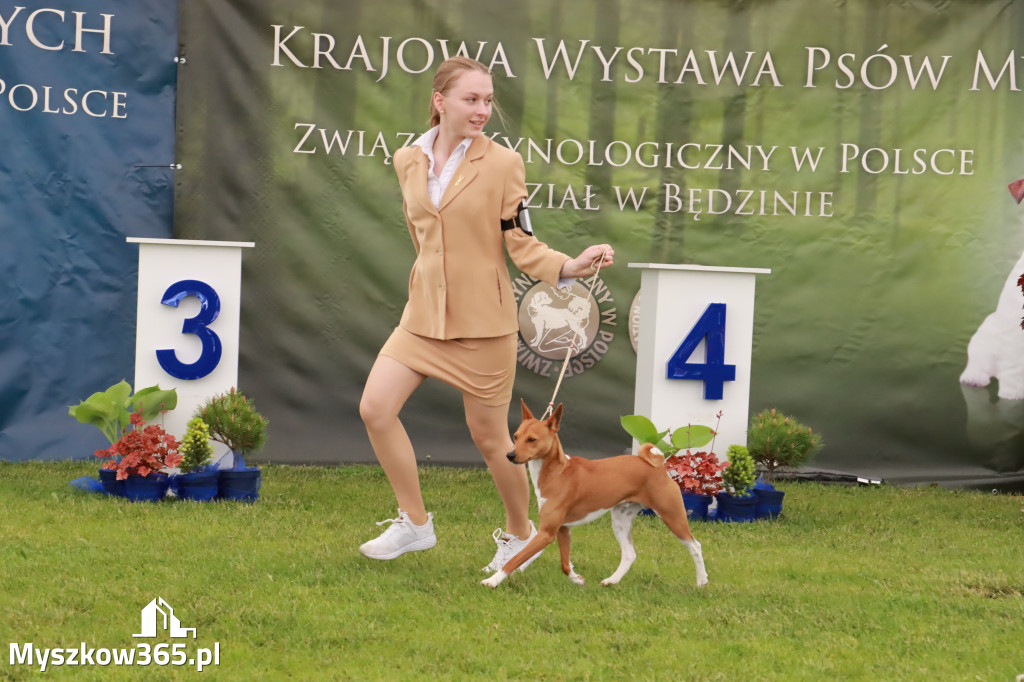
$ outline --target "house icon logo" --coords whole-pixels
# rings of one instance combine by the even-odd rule
[[[196,628],[182,628],[179,619],[174,615],[172,607],[161,597],[157,597],[141,610],[141,633],[132,635],[135,637],[156,637],[160,627],[173,638],[185,638],[191,633],[192,638],[196,638]]]

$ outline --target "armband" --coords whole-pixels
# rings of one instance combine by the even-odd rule
[[[528,210],[521,201],[513,218],[501,220],[501,230],[505,231],[519,228],[528,235],[533,236],[532,226],[530,220]]]

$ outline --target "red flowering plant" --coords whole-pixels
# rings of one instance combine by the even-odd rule
[[[123,480],[134,474],[145,477],[166,467],[176,467],[181,461],[182,457],[178,452],[179,442],[173,435],[169,434],[160,425],[146,425],[141,410],[130,414],[130,424],[132,428],[125,431],[121,437],[108,448],[97,450],[94,454],[100,458],[113,458],[103,465],[102,469],[117,470],[117,480]]]
[[[665,467],[669,474],[684,492],[712,496],[716,495],[723,490],[723,484],[722,471],[726,468],[727,464],[720,463],[714,452],[699,451],[694,453],[687,449],[684,454],[676,454],[665,459]]]
[[[702,425],[690,425],[674,430],[659,431],[649,419],[641,415],[631,415],[620,418],[623,428],[640,443],[653,443],[666,457],[664,465],[668,474],[684,492],[707,495],[714,495],[722,490],[722,472],[728,464],[721,464],[713,451],[716,430]],[[711,443],[710,452],[690,450]],[[716,415],[720,422],[722,413]]]

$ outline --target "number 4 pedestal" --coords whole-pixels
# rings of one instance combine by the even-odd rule
[[[177,408],[164,415],[164,429],[180,438],[195,408],[211,396],[237,386],[242,249],[255,246],[253,242],[230,242],[129,238],[128,242],[139,244],[139,265],[135,389],[156,385],[177,390]]]
[[[642,269],[639,331],[634,413],[649,417],[659,429],[678,428],[689,424],[718,425],[715,452],[724,462],[729,445],[745,445],[748,420],[755,281],[756,274],[770,274],[770,269],[734,268],[687,265],[630,263],[629,267]]]

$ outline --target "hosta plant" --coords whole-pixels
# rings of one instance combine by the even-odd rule
[[[716,434],[715,430],[703,425],[689,425],[672,430],[659,431],[650,419],[642,415],[628,415],[620,418],[620,422],[626,432],[634,438],[641,444],[648,443],[654,444],[666,457],[670,457],[679,451],[703,446],[712,442]]]
[[[620,418],[623,428],[640,443],[652,443],[666,456],[665,468],[683,491],[699,494],[716,495],[722,488],[721,473],[725,465],[720,463],[713,450],[716,430],[707,426],[690,424],[673,430],[659,430],[650,419],[642,415],[628,415]],[[711,443],[708,451],[691,451]],[[722,412],[717,415],[720,422]]]
[[[174,409],[177,402],[176,389],[162,390],[157,386],[142,388],[132,395],[132,387],[123,380],[104,391],[95,393],[77,405],[69,407],[69,414],[80,422],[96,426],[107,438],[112,445],[129,431],[131,415],[138,412],[144,421],[151,421],[160,413]]]

